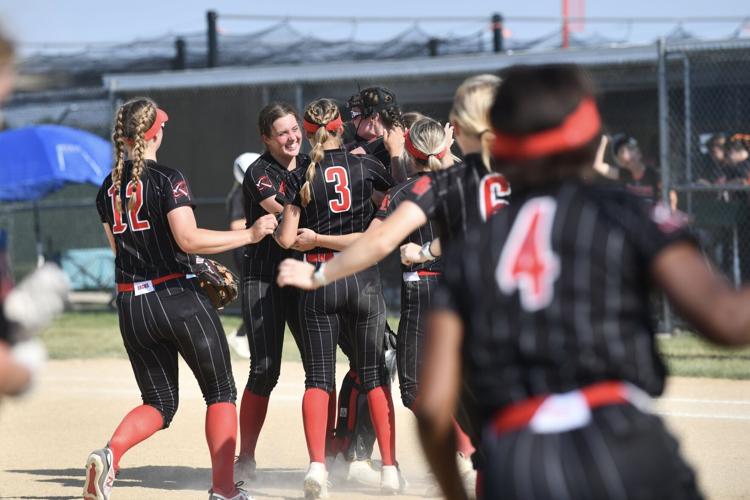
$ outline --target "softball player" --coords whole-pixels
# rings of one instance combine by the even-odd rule
[[[300,351],[297,311],[297,290],[279,288],[275,282],[278,263],[286,257],[299,258],[297,253],[280,247],[272,237],[267,237],[256,243],[246,247],[243,259],[242,284],[242,308],[250,354],[250,371],[240,406],[240,450],[235,467],[235,475],[238,479],[249,480],[255,477],[256,466],[255,453],[257,442],[265,420],[270,395],[278,380],[280,373],[285,326],[288,325]],[[290,104],[275,101],[264,107],[259,114],[258,123],[259,132],[266,150],[249,168],[243,180],[244,216],[248,225],[268,214],[280,215],[284,205],[294,197],[298,183],[291,181],[291,177],[303,172],[309,162],[308,156],[299,153],[302,137],[297,112]]]
[[[448,498],[464,498],[452,460],[449,417],[456,401],[462,371],[469,386],[482,395],[476,410],[483,425],[482,446],[487,462],[483,497],[497,499],[700,499],[693,473],[678,454],[677,444],[658,417],[648,412],[648,396],[662,393],[666,371],[656,349],[649,298],[652,281],[661,286],[691,321],[720,343],[750,343],[750,313],[730,318],[719,311],[747,311],[747,291],[736,293],[710,271],[696,245],[667,206],[656,207],[649,217],[646,207],[630,193],[585,184],[582,174],[591,168],[599,140],[600,119],[589,83],[575,65],[510,68],[491,113],[496,136],[493,152],[498,168],[514,184],[514,203],[483,226],[471,229],[464,243],[446,253],[444,286],[434,297],[435,310],[430,316],[419,417],[423,446]]]
[[[339,335],[348,335],[353,349],[353,364],[366,393],[383,463],[381,488],[388,493],[401,490],[401,480],[395,459],[395,416],[390,394],[383,386],[387,384],[383,362],[383,339],[385,319],[385,306],[377,267],[373,266],[339,282],[315,291],[302,293],[299,306],[306,376],[306,389],[303,401],[303,419],[311,464],[304,482],[305,495],[311,497],[326,496],[325,436],[330,393],[334,387],[336,350]],[[308,138],[313,146],[310,165],[306,169],[304,181],[293,202],[285,207],[283,219],[276,237],[282,247],[289,247],[295,243],[298,227],[307,227],[321,235],[335,235],[344,244],[361,236],[372,219],[374,209],[370,200],[373,189],[385,191],[393,185],[391,177],[379,162],[368,156],[352,156],[341,148],[342,121],[337,106],[330,99],[320,99],[309,104],[305,110],[304,125]],[[305,262],[322,267],[334,254],[322,247],[305,252]]]
[[[192,253],[218,253],[256,242],[274,230],[277,221],[270,215],[257,220],[250,229],[235,231],[213,231],[197,228],[193,211],[193,198],[187,181],[179,171],[157,163],[156,153],[161,145],[167,114],[148,98],[136,98],[122,105],[117,112],[113,138],[116,148],[116,164],[99,191],[96,202],[106,235],[114,252],[118,295],[116,299],[121,333],[143,401],[123,419],[105,447],[91,453],[87,460],[83,499],[109,500],[120,461],[125,452],[157,431],[169,426],[178,404],[178,353],[183,357],[197,378],[206,403],[206,436],[211,457],[213,476],[209,500],[245,500],[248,496],[235,486],[232,467],[236,437],[236,393],[225,334],[216,312],[191,275],[196,260]]]
[[[416,400],[423,345],[424,320],[430,301],[431,293],[437,285],[437,281],[442,272],[442,263],[439,258],[428,262],[411,265],[402,265],[401,314],[398,329],[397,362],[402,402],[408,408],[413,409]],[[390,190],[376,215],[377,218],[384,219],[393,212],[406,199],[414,184],[430,171],[437,171],[443,168],[441,161],[449,151],[444,128],[437,122],[429,118],[424,118],[414,123],[406,135],[406,150],[412,159],[416,175]],[[437,237],[437,228],[431,219],[407,237],[406,241],[421,246]]]
[[[318,277],[313,280],[314,267],[303,262],[286,260],[280,264],[278,281],[281,286],[290,285],[309,290],[316,288],[323,282],[333,281],[350,275],[385,257],[416,229],[423,226],[432,216],[441,238],[426,243],[413,256],[408,243],[403,249],[402,262],[409,265],[433,260],[440,252],[440,239],[449,244],[464,234],[469,227],[478,224],[508,204],[511,187],[502,175],[489,171],[489,146],[492,140],[488,112],[500,82],[499,78],[491,75],[479,75],[468,79],[457,89],[450,115],[456,142],[464,155],[464,161],[449,168],[420,176],[404,194],[406,199],[381,224],[366,233],[328,263],[324,271],[318,270]],[[455,428],[460,453],[457,457],[468,484],[472,481],[471,467],[466,458],[473,453],[474,447],[466,433],[457,424]],[[472,395],[466,394],[462,407],[457,416],[463,428],[471,433],[476,440],[478,432],[470,423]],[[386,132],[385,141],[390,143],[390,136]]]
[[[354,141],[345,145],[346,150],[354,154],[368,154],[374,156],[392,173],[394,177],[399,183],[407,179],[407,167],[405,159],[391,153],[384,142],[384,134],[395,129],[403,129],[402,115],[395,95],[390,89],[379,86],[373,86],[361,90],[350,98],[347,103],[352,124],[354,128]]]

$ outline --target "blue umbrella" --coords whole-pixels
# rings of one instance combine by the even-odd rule
[[[89,183],[97,185],[101,184],[110,171],[113,163],[112,149],[109,143],[97,136],[87,132],[59,125],[40,125],[0,132],[0,201],[34,201],[34,230],[36,235],[38,260],[41,265],[43,261],[43,250],[39,220],[38,200],[70,183]]]
[[[68,183],[90,183],[100,185],[111,169],[113,161],[112,149],[110,143],[97,136],[87,132],[59,125],[39,125],[7,131],[0,133],[0,201],[22,201],[37,200],[59,189]]]

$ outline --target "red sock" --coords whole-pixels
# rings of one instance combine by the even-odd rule
[[[119,462],[121,457],[132,447],[146,439],[159,430],[163,428],[164,422],[162,414],[154,407],[147,405],[141,405],[130,411],[123,419],[110,439],[109,443],[109,447],[112,451],[115,470],[119,470]]]
[[[475,449],[471,442],[469,437],[461,428],[457,421],[453,418],[452,420],[456,437],[456,443],[457,451],[462,453],[466,458],[470,457],[474,453]]]
[[[318,388],[307,388],[304,394],[302,405],[303,420],[304,428],[310,461],[315,462],[325,463],[325,442],[329,395],[326,391]]]
[[[255,457],[255,452],[257,443],[267,412],[269,397],[257,395],[246,389],[243,394],[240,409],[239,421],[240,431],[240,455],[243,456]]]
[[[335,436],[337,409],[337,396],[335,388],[329,393],[326,439],[326,456],[335,456],[338,451]]]
[[[367,395],[371,418],[374,426],[383,465],[389,466],[395,464],[395,413],[390,391],[381,386],[369,391]]]
[[[212,490],[226,496],[231,496],[234,492],[233,464],[236,445],[237,421],[237,414],[235,404],[227,402],[213,403],[207,407],[205,425],[205,432],[212,463]]]

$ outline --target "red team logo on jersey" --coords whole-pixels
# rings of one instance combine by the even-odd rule
[[[411,190],[415,195],[420,196],[422,195],[430,188],[432,180],[431,180],[430,176],[426,175],[422,175],[413,185]]]
[[[185,180],[181,180],[176,183],[172,188],[173,198],[176,200],[182,197],[189,197],[189,194]]]
[[[511,193],[511,189],[509,184],[505,177],[498,173],[490,173],[481,179],[479,187],[479,208],[482,220],[486,221],[493,215],[508,204],[508,198]]]
[[[256,187],[257,187],[259,191],[263,191],[265,189],[273,189],[273,185],[268,176],[264,175],[257,180]]]
[[[528,200],[519,211],[502,251],[496,270],[496,279],[502,292],[509,296],[519,290],[521,305],[525,311],[533,312],[545,308],[551,303],[554,293],[554,283],[559,275],[559,258],[552,249],[551,236],[556,208],[556,201],[550,197],[541,197]]]

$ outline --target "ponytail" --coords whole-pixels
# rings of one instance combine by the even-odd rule
[[[451,121],[460,127],[462,134],[472,135],[480,139],[482,148],[481,154],[485,168],[490,171],[490,152],[494,137],[491,132],[492,126],[490,121],[489,112],[494,100],[501,81],[498,76],[487,74],[481,74],[469,78],[462,83],[456,91],[449,117]]]
[[[300,190],[300,196],[303,206],[307,206],[311,199],[312,195],[312,183],[314,179],[316,166],[322,161],[325,155],[323,144],[327,142],[332,136],[336,138],[337,132],[333,130],[334,126],[340,125],[340,114],[337,106],[331,99],[319,99],[312,102],[305,108],[304,119],[305,129],[308,136],[313,144],[313,148],[310,153],[310,157],[311,161],[306,171],[305,176],[306,181]],[[336,121],[338,119],[338,123],[330,123]]]

